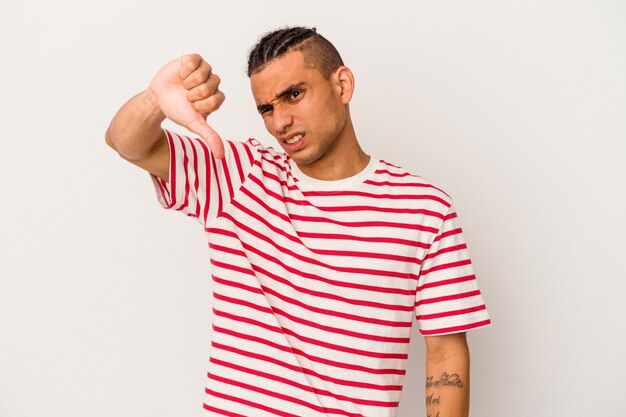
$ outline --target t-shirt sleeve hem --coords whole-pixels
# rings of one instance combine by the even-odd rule
[[[461,325],[438,329],[433,329],[427,330],[419,329],[420,334],[424,336],[438,336],[452,334],[461,333],[469,331],[477,330],[483,328],[489,327],[493,324],[490,319],[486,319],[475,323]]]
[[[176,195],[176,191],[181,188],[176,186],[176,174],[177,154],[171,133],[163,127],[168,145],[169,151],[168,181],[166,181],[152,173],[148,172],[152,181],[156,193],[157,199],[161,206],[165,209],[171,209],[181,197]]]

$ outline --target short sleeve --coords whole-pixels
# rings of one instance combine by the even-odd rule
[[[483,298],[479,289],[474,270],[454,206],[450,205],[434,238],[422,261],[415,300],[415,312],[420,332],[426,336],[441,335],[462,332],[487,326],[491,323]]]
[[[253,152],[250,145],[246,143],[233,141],[224,141],[225,155],[223,159],[218,159],[213,156],[207,145],[202,139],[189,137],[164,129],[170,151],[169,176],[168,182],[150,173],[158,201],[163,208],[182,212],[189,216],[194,218],[205,227],[227,207],[235,193],[244,181],[254,161]]]

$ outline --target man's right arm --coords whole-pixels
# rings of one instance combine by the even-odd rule
[[[133,97],[120,108],[112,120],[105,134],[106,143],[118,152],[122,158],[146,170],[164,180],[169,182],[169,149],[165,133],[161,127],[161,123],[166,117],[159,106],[157,97],[148,89]]]

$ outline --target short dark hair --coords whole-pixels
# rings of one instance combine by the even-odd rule
[[[265,34],[251,50],[249,54],[247,74],[249,77],[263,69],[267,64],[291,51],[301,51],[304,55],[306,65],[319,70],[326,79],[338,68],[344,64],[339,53],[332,43],[316,32],[316,28],[296,27],[286,27]]]

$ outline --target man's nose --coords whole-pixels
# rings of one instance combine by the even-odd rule
[[[273,116],[272,120],[274,129],[279,133],[286,133],[290,125],[292,124],[293,120],[291,113],[287,109],[282,106],[276,106],[273,110]]]

